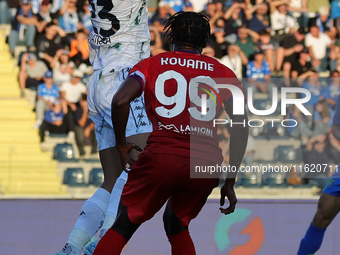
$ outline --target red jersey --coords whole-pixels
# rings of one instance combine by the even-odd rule
[[[216,133],[216,127],[213,127],[213,119],[217,119],[222,106],[222,102],[226,102],[232,94],[228,89],[216,88],[217,84],[229,84],[234,85],[242,89],[241,85],[235,74],[228,68],[215,59],[199,54],[189,52],[177,51],[173,51],[159,54],[143,60],[133,67],[129,75],[136,75],[141,78],[145,99],[146,111],[153,126],[153,131],[150,135],[147,146],[144,150],[152,150],[153,153],[162,153],[178,155],[204,159],[219,163],[223,160]],[[205,98],[205,107],[201,104]]]

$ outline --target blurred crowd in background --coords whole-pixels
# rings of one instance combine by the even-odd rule
[[[337,98],[340,93],[340,40],[340,0],[161,0],[149,0],[149,24],[151,39],[151,56],[171,50],[168,38],[164,36],[164,22],[174,13],[180,11],[197,11],[209,16],[211,28],[211,40],[208,46],[203,49],[203,54],[213,57],[233,70],[243,84],[245,91],[249,88],[271,102],[272,88],[289,86],[307,88],[311,93],[311,100],[304,106],[313,114],[307,117],[295,106],[290,107],[285,118],[294,119],[299,123],[296,127],[286,128],[283,136],[299,140],[305,153],[302,160],[306,163],[311,162],[340,163],[340,144],[331,133],[331,124]],[[42,150],[45,149],[44,138],[46,131],[68,133],[71,139],[75,137],[81,157],[85,154],[83,147],[87,144],[92,144],[91,154],[97,153],[92,123],[88,116],[86,100],[87,81],[92,72],[92,68],[89,62],[89,51],[87,39],[92,29],[91,18],[91,7],[88,0],[0,0],[0,27],[11,26],[7,39],[12,57],[16,59],[20,69],[18,78],[22,97],[29,88],[37,93],[35,107],[37,121],[34,127],[40,130]],[[255,149],[252,139],[260,135],[253,132],[246,159],[246,164],[252,164]],[[228,128],[221,128],[219,134],[222,148],[228,148]],[[228,163],[228,150],[224,149],[225,162]],[[265,139],[272,139],[266,132]]]

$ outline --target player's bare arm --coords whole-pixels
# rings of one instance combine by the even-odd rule
[[[124,170],[126,164],[132,165],[135,160],[128,154],[133,148],[139,151],[143,151],[139,146],[132,143],[128,143],[126,140],[125,133],[129,112],[130,102],[139,96],[141,88],[139,83],[136,79],[132,78],[127,78],[122,85],[113,98],[111,111],[112,121],[114,127],[114,131],[116,135],[116,146],[120,153],[122,167]]]
[[[238,170],[243,158],[245,152],[248,139],[248,126],[246,125],[234,125],[232,131],[230,138],[230,162],[229,162],[231,169],[236,169]],[[226,208],[220,207],[220,211],[225,214],[229,214],[234,212],[237,201],[236,195],[234,189],[235,179],[238,172],[229,172],[226,179],[224,184],[221,188],[221,192],[220,205],[223,206],[225,202],[225,197],[227,197],[229,201],[229,207]],[[224,101],[225,109],[229,116],[233,121],[234,123],[247,123],[248,119],[246,113],[243,115],[233,115],[233,100],[231,97],[226,103]]]

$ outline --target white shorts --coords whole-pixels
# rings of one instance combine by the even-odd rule
[[[116,141],[111,118],[111,106],[112,98],[127,76],[131,68],[123,68],[103,75],[103,70],[94,71],[88,83],[88,107],[91,118],[95,124],[95,130],[99,151],[116,146]],[[144,95],[135,99],[130,105],[130,112],[126,129],[126,137],[142,133],[148,133],[152,131],[152,127],[151,123],[147,117],[144,101]]]

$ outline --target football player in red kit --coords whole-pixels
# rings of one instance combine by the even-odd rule
[[[191,178],[196,166],[214,166],[222,164],[222,154],[218,144],[216,129],[213,124],[223,105],[230,118],[234,123],[230,140],[230,169],[238,169],[245,151],[248,136],[247,117],[243,108],[243,114],[233,114],[233,96],[230,90],[216,85],[225,84],[236,86],[238,90],[242,90],[241,85],[232,71],[214,59],[200,54],[210,38],[210,29],[208,17],[194,12],[178,12],[167,21],[165,29],[173,46],[173,51],[160,54],[139,62],[131,71],[112,101],[112,119],[116,136],[116,141],[122,162],[133,163],[129,155],[129,150],[139,148],[136,144],[126,143],[125,129],[129,111],[129,103],[144,91],[147,114],[153,125],[153,131],[149,137],[146,147],[128,173],[128,180],[123,190],[116,221],[100,241],[94,253],[95,255],[110,254],[120,254],[124,246],[141,224],[151,218],[167,202],[163,218],[165,230],[171,245],[172,254],[195,255],[195,248],[188,230],[189,222],[198,215],[212,190],[218,185],[218,178],[208,178],[204,173],[196,178]],[[226,215],[234,211],[237,199],[233,188],[237,171],[229,172],[221,191],[220,205],[224,206],[225,196],[229,201],[229,208],[219,208]],[[205,99],[205,105],[201,104]],[[121,166],[125,169],[125,163]]]

